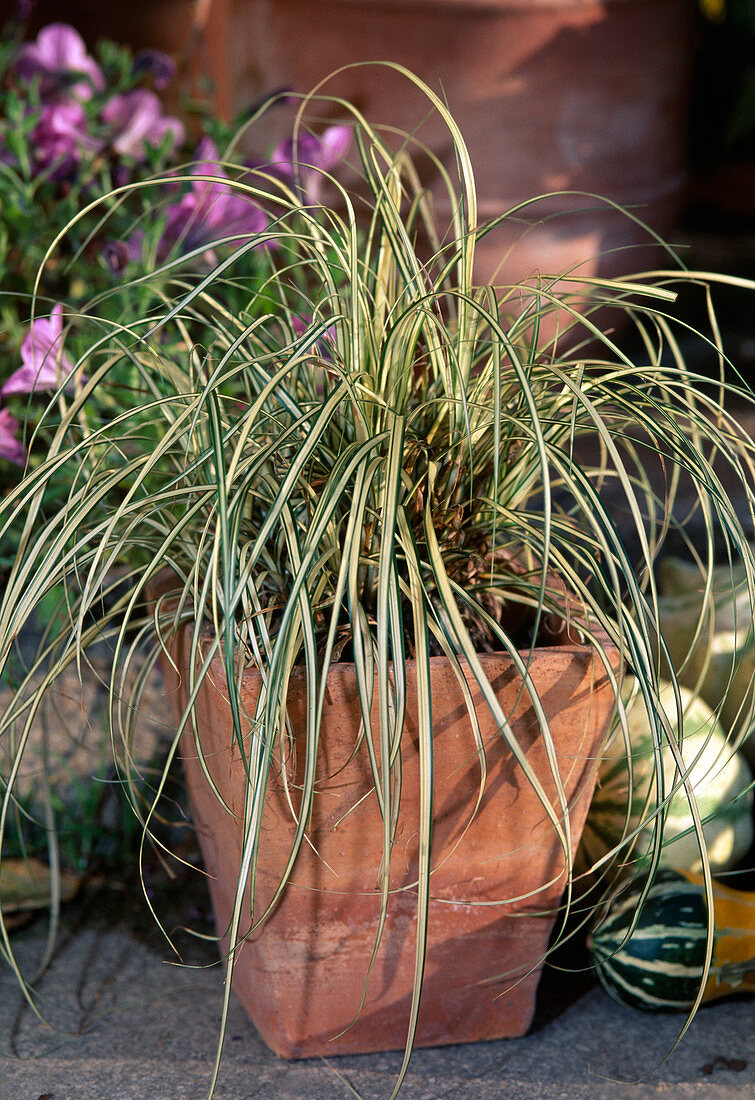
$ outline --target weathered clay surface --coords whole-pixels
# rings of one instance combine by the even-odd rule
[[[379,870],[383,852],[382,823],[364,742],[358,745],[359,711],[353,666],[343,664],[330,672],[317,765],[317,791],[304,843],[285,892],[265,921],[252,931],[238,953],[233,979],[235,990],[268,1045],[285,1057],[396,1049],[405,1044],[416,949],[420,761],[411,667],[408,676],[408,714],[401,747],[401,803],[392,858],[388,915],[378,956],[369,971],[379,916]],[[499,733],[470,672],[466,671],[485,748],[487,774],[479,806],[481,770],[462,690],[450,665],[442,658],[432,658],[434,824],[428,946],[417,1046],[523,1035],[532,1019],[536,986],[566,875],[564,854],[549,816]],[[609,718],[613,698],[606,677],[582,648],[564,646],[538,651],[533,668],[534,683],[547,714],[569,813],[565,815],[532,707],[506,655],[484,655],[482,661],[524,754],[557,818],[577,844],[593,789],[597,752]],[[181,750],[220,933],[229,927],[241,855],[246,781],[238,747],[232,748],[232,729],[222,666],[216,661],[197,703],[203,761],[228,807],[222,807],[208,784],[191,733],[185,733]],[[295,831],[294,821],[303,766],[305,703],[295,674],[288,702],[294,744],[287,749],[288,796],[282,780],[281,755],[276,746],[267,793],[257,871],[255,918],[262,916],[286,867]],[[260,679],[252,670],[244,678],[242,705],[248,714],[254,710]],[[168,684],[176,705],[185,699],[185,681],[169,673]],[[186,669],[188,638],[183,636],[179,665]],[[251,928],[248,913],[241,933]]]
[[[322,81],[321,94],[348,98],[375,126],[396,127],[415,136],[458,178],[452,142],[445,126],[409,81],[383,69],[358,63],[390,60],[410,68],[447,102],[466,141],[477,180],[480,220],[485,221],[544,194],[550,197],[516,213],[479,241],[476,253],[476,279],[516,289],[524,278],[576,270],[581,276],[615,276],[647,269],[666,261],[648,233],[611,204],[620,203],[665,237],[674,229],[684,191],[687,163],[686,133],[691,65],[693,14],[685,0],[453,0],[431,3],[420,0],[384,0],[372,4],[336,0],[250,0],[235,8],[231,56],[239,107],[281,86],[307,92]],[[429,159],[418,152],[418,163],[433,190],[439,217],[450,217],[449,200]],[[313,105],[310,114],[333,115],[338,109],[327,102]]]

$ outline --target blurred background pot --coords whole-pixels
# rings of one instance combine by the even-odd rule
[[[553,191],[586,191],[628,207],[660,235],[671,234],[680,211],[686,182],[688,104],[693,47],[693,7],[688,0],[317,0],[228,0],[229,102],[235,109],[285,85],[305,93],[340,66],[374,59],[401,62],[445,97],[467,141],[476,175],[481,219],[493,217],[523,201]],[[653,245],[646,232],[607,203],[562,194],[537,203],[480,243],[477,278],[511,285],[539,273],[558,273],[575,268],[583,275],[614,275],[641,270],[663,261],[662,251]],[[416,90],[380,68],[355,68],[327,81],[324,92],[348,97],[370,120],[413,132],[453,169],[448,133],[438,118],[430,118]]]
[[[537,203],[482,241],[478,251],[477,279],[513,285],[529,277],[578,269],[580,275],[620,275],[663,264],[663,253],[637,224],[614,209],[610,203],[625,205],[663,237],[671,234],[678,218],[686,185],[688,116],[693,49],[694,5],[688,0],[316,0],[139,0],[112,8],[93,0],[38,0],[31,30],[56,17],[74,23],[90,44],[103,35],[140,47],[160,48],[183,59],[194,84],[201,73],[213,84],[215,107],[226,117],[242,112],[266,94],[286,87],[305,93],[342,65],[386,59],[404,64],[445,97],[467,140],[476,174],[481,219],[492,218],[521,202],[549,192],[576,190],[607,197],[608,203],[562,194]],[[413,132],[453,169],[448,132],[438,117],[427,117],[427,100],[414,88],[381,68],[359,67],[328,81],[323,92],[347,97],[373,122]]]

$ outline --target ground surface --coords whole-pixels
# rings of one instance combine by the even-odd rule
[[[22,1001],[9,970],[0,971],[0,1100],[201,1100],[210,1082],[222,993],[222,976],[217,965],[190,969],[168,965],[170,954],[133,894],[133,882],[90,887],[65,909],[63,934],[51,969],[37,986],[40,1007],[59,1030],[42,1025]],[[670,1054],[680,1026],[679,1017],[647,1015],[621,1008],[588,980],[550,972],[542,983],[538,1014],[532,1032],[522,1039],[415,1052],[404,1093],[408,1100],[451,1100],[472,1095],[477,1100],[649,1100],[656,1097],[742,1098],[755,1096],[755,1001],[742,998],[704,1008],[676,1050]],[[347,1100],[355,1088],[365,1100],[389,1097],[401,1058],[393,1054],[283,1063],[266,1049],[239,1007],[234,1003],[216,1096],[227,1100]],[[182,912],[201,924],[207,907],[203,889],[185,875],[155,898],[167,921],[180,921]],[[44,947],[45,922],[39,921],[15,934],[14,942],[23,966],[32,970]],[[196,944],[189,955],[195,965],[214,961],[213,948]]]

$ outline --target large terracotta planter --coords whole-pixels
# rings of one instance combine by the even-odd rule
[[[497,216],[516,204],[544,193],[579,190],[607,197],[608,203],[564,194],[536,204],[479,243],[476,279],[512,286],[539,274],[621,275],[666,262],[665,254],[636,223],[619,213],[610,203],[625,205],[663,237],[673,232],[685,192],[694,7],[689,0],[220,0],[143,0],[114,9],[92,0],[72,0],[65,14],[91,42],[104,33],[138,47],[158,46],[186,60],[195,77],[200,67],[214,84],[216,107],[227,118],[280,87],[307,93],[327,75],[350,63],[391,60],[405,65],[445,97],[467,141],[477,177],[481,220]],[[447,132],[438,119],[428,116],[428,103],[409,82],[378,68],[358,67],[328,82],[324,92],[349,98],[373,122],[415,133],[453,170],[453,153]],[[40,0],[37,23],[60,15],[50,0]],[[267,135],[271,142],[289,134],[290,117],[280,117],[280,129]],[[447,199],[435,181],[440,220],[449,215]],[[255,129],[255,154],[261,154],[265,129]]]
[[[232,981],[237,995],[267,1044],[284,1058],[393,1049],[405,1046],[415,956],[419,766],[412,696],[414,670],[409,667],[409,715],[402,748],[402,796],[392,870],[390,906],[382,944],[357,1021],[379,916],[377,882],[382,850],[382,827],[364,744],[356,747],[359,719],[353,667],[345,663],[331,669],[317,767],[317,793],[305,843],[285,893],[264,925],[252,932],[239,951]],[[488,776],[478,810],[480,770],[461,689],[446,659],[433,657],[434,765],[434,822],[428,952],[416,1045],[426,1046],[523,1035],[531,1022],[540,971],[567,874],[563,852],[544,810],[495,729],[471,677],[470,684],[487,749]],[[206,765],[228,809],[221,806],[206,779],[192,735],[184,734],[181,748],[191,802],[224,952],[239,866],[245,781],[238,751],[232,747],[231,721],[221,665],[216,661],[197,701],[198,725]],[[567,646],[542,650],[535,657],[533,680],[551,719],[560,776],[569,804],[568,828],[576,848],[594,786],[597,753],[609,720],[613,698],[606,674],[583,648]],[[556,787],[533,714],[510,659],[503,655],[484,655],[481,661],[557,813]],[[278,757],[268,789],[258,869],[258,914],[267,903],[285,866],[295,828],[281,781]],[[289,765],[300,780],[305,703],[294,674],[289,711],[297,747]],[[187,636],[174,646],[180,675],[167,669],[168,685],[177,708],[186,702]],[[244,678],[242,705],[252,712],[260,681],[252,670]],[[296,783],[288,789],[296,808]]]
[[[405,64],[445,98],[467,142],[477,177],[481,220],[496,216],[518,203],[550,191],[589,191],[626,206],[664,236],[673,230],[683,196],[687,167],[687,127],[694,12],[689,0],[317,0],[226,0],[229,62],[236,108],[282,86],[306,92],[335,69],[353,62],[388,60]],[[476,277],[510,286],[539,273],[554,274],[577,268],[580,275],[613,275],[642,270],[667,258],[640,227],[604,202],[564,195],[537,204],[479,243]],[[453,152],[447,131],[437,117],[428,117],[428,103],[406,80],[376,67],[344,71],[322,90],[352,100],[370,121],[414,132],[453,170]],[[439,187],[435,189],[441,217],[448,213],[448,201]]]

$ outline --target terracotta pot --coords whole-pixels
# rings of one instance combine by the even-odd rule
[[[692,4],[684,0],[320,0],[230,0],[228,51],[236,108],[285,85],[306,93],[332,71],[352,62],[389,59],[407,66],[445,97],[468,144],[478,183],[481,220],[499,215],[518,203],[555,190],[587,190],[629,207],[662,236],[672,232],[683,195],[687,166],[687,124],[692,48]],[[617,275],[646,269],[665,257],[646,232],[607,203],[566,195],[538,203],[479,244],[477,279],[515,286],[535,273],[556,274],[577,268],[581,275]],[[453,150],[446,130],[411,83],[380,68],[358,68],[339,74],[323,90],[352,100],[372,122],[413,131],[453,169]],[[441,215],[446,198],[436,189]]]
[[[273,90],[289,86],[306,93],[335,69],[353,62],[392,60],[409,67],[446,98],[468,143],[478,181],[481,220],[500,214],[523,200],[559,190],[587,191],[629,207],[662,237],[672,233],[683,197],[687,170],[687,126],[693,44],[693,7],[688,0],[316,0],[140,0],[113,8],[92,0],[70,0],[65,15],[92,43],[103,34],[138,47],[157,46],[182,58],[195,78],[202,70],[215,85],[215,105],[226,118]],[[582,275],[615,275],[649,268],[665,258],[646,232],[606,203],[566,195],[539,203],[482,241],[478,252],[477,279],[515,285],[538,273],[558,274],[577,267]],[[328,83],[325,91],[350,98],[373,122],[413,131],[451,167],[453,156],[445,127],[428,115],[428,104],[409,83],[388,72],[369,67],[350,70]],[[62,15],[53,0],[38,0],[34,26]]]
[[[368,978],[379,913],[377,883],[382,851],[382,826],[364,743],[357,745],[359,714],[353,666],[341,663],[330,671],[317,765],[316,796],[305,842],[284,895],[262,926],[254,930],[239,950],[233,978],[234,990],[266,1043],[281,1057],[301,1057],[403,1048],[406,1037],[415,955],[419,767],[413,667],[408,666],[409,711],[401,752],[402,794],[392,867],[390,904],[380,953]],[[522,1035],[531,1024],[538,980],[567,873],[564,856],[550,820],[491,721],[473,678],[469,677],[487,753],[488,774],[479,808],[480,769],[462,692],[447,660],[432,658],[434,789],[433,844],[428,950],[416,1045],[427,1046]],[[191,734],[184,734],[181,748],[188,787],[224,953],[240,861],[245,782],[239,751],[232,746],[232,727],[222,668],[217,658],[197,700],[198,726],[207,768],[228,809],[223,808],[209,787]],[[594,787],[597,753],[609,721],[613,698],[608,679],[585,648],[565,646],[538,651],[533,666],[534,682],[551,720],[560,777],[569,805],[568,829],[576,849]],[[556,786],[530,703],[508,656],[485,654],[481,660],[531,764],[559,817]],[[295,828],[282,784],[278,757],[268,786],[257,879],[257,912],[266,906],[286,864]],[[295,747],[287,764],[295,776],[288,789],[295,807],[302,768],[305,709],[302,675],[294,674],[288,706]],[[189,638],[185,634],[174,646],[180,677],[166,670],[176,707],[185,704]],[[249,670],[243,681],[242,708],[252,713],[259,686],[258,673]]]
[[[105,5],[99,0],[35,0],[28,24],[28,36],[33,37],[40,28],[51,22],[64,21],[74,26],[84,38],[89,48],[93,48],[99,39],[107,38],[135,49],[157,48],[178,56],[188,47],[202,4],[196,0],[132,0],[126,5]],[[17,5],[14,0],[0,0],[0,9],[8,19]],[[220,11],[219,0],[213,1]]]

